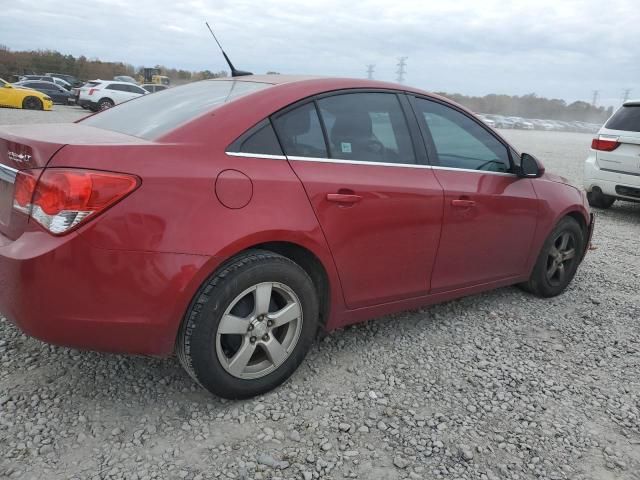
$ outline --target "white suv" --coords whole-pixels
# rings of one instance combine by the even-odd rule
[[[94,80],[80,89],[79,96],[79,104],[87,106],[90,110],[95,111],[104,110],[126,101],[139,97],[148,93],[146,90],[132,83],[117,81],[110,81]]]
[[[584,178],[584,185],[590,205],[597,208],[609,208],[617,198],[632,201],[640,201],[640,100],[625,102],[609,119],[592,141],[591,152],[585,163]]]

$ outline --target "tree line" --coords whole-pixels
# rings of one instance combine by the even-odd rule
[[[597,107],[583,101],[578,101],[568,104],[563,99],[551,99],[540,97],[533,93],[521,96],[515,96],[492,94],[481,97],[439,92],[439,94],[448,98],[464,106],[477,113],[496,114],[521,117],[570,121],[580,121],[601,124],[613,113],[613,107]]]
[[[49,50],[25,51],[13,51],[5,46],[0,45],[0,77],[10,82],[16,80],[16,76],[28,74],[41,74],[49,72],[72,75],[82,80],[101,79],[111,79],[115,76],[126,75],[137,78],[142,74],[142,67],[138,67],[122,62],[107,62],[96,59],[89,59],[84,56],[76,57]],[[162,75],[167,75],[175,83],[186,83],[186,82],[226,76],[226,71],[214,72],[207,70],[193,72],[181,69],[169,68],[159,65],[152,66],[159,69]]]

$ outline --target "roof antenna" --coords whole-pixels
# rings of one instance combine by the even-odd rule
[[[205,20],[205,23],[210,32],[221,51],[226,61],[230,68],[232,77],[245,76],[249,75],[253,75],[253,73],[245,71],[237,70],[235,68],[220,44],[215,35],[209,24]]]

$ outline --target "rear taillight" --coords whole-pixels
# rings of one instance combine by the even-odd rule
[[[604,151],[610,152],[616,149],[620,144],[618,141],[618,137],[605,137],[599,136],[592,140],[591,148],[595,150]]]
[[[14,208],[29,215],[50,232],[57,235],[66,233],[90,218],[99,214],[136,189],[140,182],[137,177],[125,174],[77,169],[68,169],[52,168],[43,170],[39,178],[36,177],[39,172],[21,171],[16,178],[14,201]]]
[[[96,91],[96,89],[94,88],[90,88],[92,89],[89,89],[88,95],[93,95],[94,91]]]

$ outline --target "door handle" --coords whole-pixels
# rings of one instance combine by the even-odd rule
[[[468,208],[475,207],[476,203],[476,202],[472,200],[462,199],[455,199],[451,201],[451,205],[454,207],[463,208]]]
[[[353,194],[333,193],[328,193],[325,198],[329,201],[339,203],[346,203],[353,204],[358,202],[362,200],[362,196]]]

